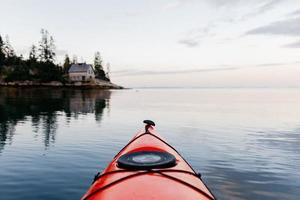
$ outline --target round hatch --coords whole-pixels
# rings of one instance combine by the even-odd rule
[[[156,151],[139,151],[141,152],[136,152],[125,154],[120,157],[117,162],[118,163],[118,167],[126,169],[148,169],[167,168],[172,167],[176,165],[176,158],[171,154],[166,152]]]

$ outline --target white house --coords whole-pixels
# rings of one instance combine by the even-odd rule
[[[77,82],[91,81],[95,79],[95,75],[94,70],[92,66],[92,65],[84,63],[79,63],[77,64],[72,64],[69,70],[68,71],[70,81]]]

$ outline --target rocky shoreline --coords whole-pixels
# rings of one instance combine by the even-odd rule
[[[0,87],[48,87],[61,88],[59,87],[66,88],[73,88],[92,89],[124,89],[124,87],[120,86],[110,82],[101,80],[98,80],[94,82],[82,82],[68,83],[64,83],[57,81],[46,82],[26,81],[3,82],[0,82]]]

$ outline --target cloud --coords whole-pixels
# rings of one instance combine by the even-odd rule
[[[297,64],[300,64],[300,61],[294,61],[296,62],[292,62],[280,63],[281,62],[275,63],[265,63],[254,65],[243,66],[235,65],[237,66],[230,65],[226,65],[212,66],[209,68],[204,68],[200,69],[198,68],[194,69],[180,70],[171,70],[163,71],[143,70],[135,70],[131,69],[126,70],[112,71],[113,76],[120,76],[118,77],[125,76],[130,76],[157,75],[167,75],[182,74],[197,73],[210,72],[227,71],[240,70],[244,69],[261,68],[275,67],[279,67]]]
[[[288,62],[282,63],[284,62],[279,63],[281,62],[275,63],[267,63],[259,64],[251,67],[268,67],[279,66],[283,66],[296,64],[300,64],[300,61],[295,61],[293,62]]]
[[[282,46],[282,47],[287,48],[300,48],[300,41],[298,41],[296,42],[287,44]]]
[[[193,39],[189,38],[191,39],[183,39],[178,41],[178,43],[185,45],[187,47],[191,47],[189,48],[195,47],[199,45],[199,41],[195,40],[197,39]]]
[[[182,2],[180,1],[173,1],[175,2],[171,2],[165,5],[165,6],[162,8],[166,10],[176,8],[182,5]]]
[[[282,2],[282,0],[272,0],[270,1],[269,1],[262,5],[257,11],[258,15],[259,14],[263,13],[275,7],[278,3]]]
[[[208,3],[213,6],[218,8],[219,7],[223,7],[236,4],[244,1],[240,0],[207,0]]]
[[[254,1],[236,0],[207,0],[208,3],[213,6],[217,8],[228,7],[234,7],[232,6],[239,7],[244,7],[250,5],[248,4],[253,4],[253,3],[258,5],[258,9],[255,11],[254,12],[258,14],[267,11],[272,8],[277,4],[283,1],[284,0],[260,0]]]
[[[281,35],[296,36],[300,36],[300,18],[291,18],[293,19],[288,19],[274,22],[268,25],[263,26],[250,30],[244,34],[247,35]]]
[[[194,2],[198,2],[195,0],[171,0],[171,1],[163,6],[163,10],[167,10],[174,9],[181,7],[185,5],[190,4]]]
[[[300,10],[295,10],[297,11],[294,11],[287,15],[290,16],[295,16],[300,15]]]
[[[222,7],[223,8],[227,6],[229,7],[225,9],[233,10],[231,9],[238,10],[243,7],[247,7],[252,8],[247,10],[251,10],[239,16],[234,16],[234,14],[226,17],[218,18],[210,22],[205,26],[200,28],[196,28],[187,32],[185,37],[181,38],[178,43],[190,48],[197,47],[203,41],[209,41],[206,39],[213,38],[213,42],[220,41],[222,42],[227,41],[232,41],[233,39],[228,40],[228,38],[222,38],[222,34],[220,34],[219,30],[224,30],[220,27],[224,27],[228,28],[231,25],[240,23],[245,20],[255,17],[264,13],[270,10],[283,0],[278,0],[256,1],[251,3],[239,0],[209,0],[208,3],[212,5],[217,8]],[[187,0],[181,2],[192,2]],[[180,2],[182,1],[175,1],[174,4],[175,6],[175,2]],[[234,13],[236,12],[231,12]]]
[[[213,23],[209,23],[206,27],[199,28],[191,30],[187,32],[185,37],[179,40],[178,43],[186,46],[187,47],[193,48],[194,47],[199,46],[200,42],[206,38],[215,36],[214,29],[217,26]]]
[[[244,15],[244,16],[241,17],[241,20],[245,20],[249,18],[251,18],[255,16],[263,14],[269,11],[275,7],[278,3],[282,2],[282,0],[270,0],[272,1],[268,1],[263,4],[254,11]]]
[[[204,0],[208,5],[213,7],[216,8],[221,8],[223,7],[235,5],[240,3],[243,4],[244,2],[244,0]],[[163,6],[163,10],[164,8],[165,10],[178,8],[189,4],[197,3],[201,3],[201,1],[197,0],[170,0],[168,3]]]
[[[237,67],[217,67],[213,68],[195,69],[182,70],[178,70],[160,71],[142,70],[125,70],[111,72],[116,76],[132,76],[151,75],[159,75],[182,74],[191,73],[204,72],[223,71],[233,70],[240,69]]]

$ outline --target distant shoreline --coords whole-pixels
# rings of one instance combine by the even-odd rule
[[[57,81],[46,82],[26,81],[22,81],[4,82],[0,82],[0,87],[7,87],[26,88],[46,87],[57,88],[70,88],[89,89],[125,89],[124,87],[117,85],[107,81],[102,81],[102,80],[95,83],[86,83],[82,82],[70,83],[64,83]]]

